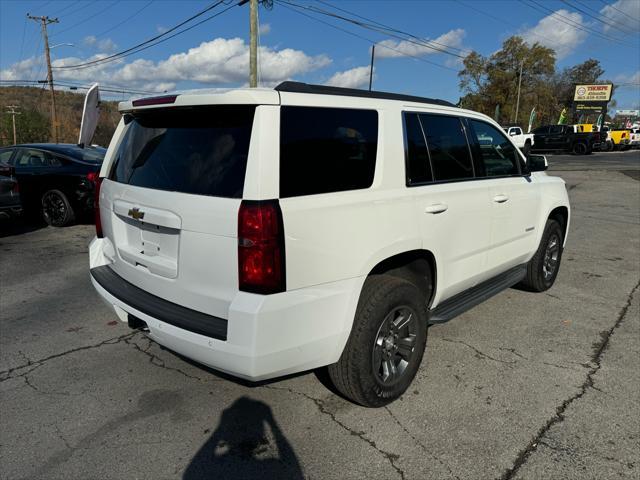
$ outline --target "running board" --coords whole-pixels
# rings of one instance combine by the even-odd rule
[[[524,264],[513,268],[499,275],[454,296],[446,300],[430,311],[429,324],[437,324],[447,322],[502,291],[515,285],[524,279],[526,274],[526,264]]]

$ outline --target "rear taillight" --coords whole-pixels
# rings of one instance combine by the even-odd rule
[[[96,236],[99,238],[103,238],[103,234],[101,222],[100,207],[99,202],[101,185],[102,185],[103,178],[96,175],[95,181],[94,192],[94,217],[96,232]]]
[[[87,180],[91,181],[92,182],[96,182],[96,181],[99,177],[99,173],[97,172],[89,172],[86,176]]]
[[[285,291],[285,266],[284,233],[281,210],[277,200],[265,201],[245,201],[241,203],[238,218],[238,248],[239,286],[240,290],[253,293],[270,294]]]

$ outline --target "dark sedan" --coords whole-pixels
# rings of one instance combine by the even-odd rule
[[[22,209],[21,204],[17,180],[15,177],[15,169],[10,165],[0,162],[0,218],[12,217],[20,214]]]
[[[27,144],[0,148],[0,160],[15,167],[15,173],[18,180],[23,207],[28,212],[39,211],[46,222],[53,226],[65,226],[71,224],[80,216],[92,210],[94,188],[106,149],[99,147],[88,147],[82,148],[74,144]]]

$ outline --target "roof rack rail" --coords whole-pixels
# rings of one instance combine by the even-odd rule
[[[274,90],[282,92],[305,93],[328,95],[334,95],[393,100],[400,100],[412,102],[432,104],[451,107],[456,107],[456,105],[444,100],[421,97],[409,95],[377,91],[372,91],[357,89],[309,84],[301,82],[285,81],[276,86]]]

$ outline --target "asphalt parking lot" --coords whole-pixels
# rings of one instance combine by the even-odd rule
[[[63,229],[0,225],[0,479],[219,479],[223,478],[400,479],[638,479],[640,470],[640,151],[595,154],[587,157],[550,156],[551,170],[566,180],[573,207],[570,235],[556,286],[542,295],[510,289],[449,323],[430,328],[425,360],[412,387],[400,400],[383,409],[364,409],[334,395],[313,372],[257,385],[245,384],[190,363],[127,328],[99,299],[89,282],[87,245],[94,232],[89,224]]]

